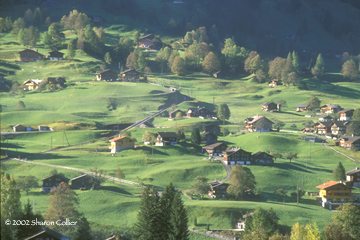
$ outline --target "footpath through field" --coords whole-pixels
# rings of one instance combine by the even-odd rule
[[[360,164],[360,162],[359,162],[352,158],[348,156],[343,153],[342,153],[337,150],[333,148],[328,146],[326,143],[322,143],[324,147],[328,148],[338,153],[339,154],[340,154],[354,162],[358,164]]]

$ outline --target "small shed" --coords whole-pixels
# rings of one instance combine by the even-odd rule
[[[57,51],[53,51],[49,53],[49,60],[53,61],[62,60],[63,60],[63,57],[64,53]]]
[[[14,132],[22,132],[27,130],[27,128],[22,125],[18,124],[14,126],[13,127]]]

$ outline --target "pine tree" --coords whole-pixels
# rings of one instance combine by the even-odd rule
[[[299,74],[301,69],[300,60],[298,54],[294,51],[293,50],[292,57],[292,64],[296,72]]]
[[[322,75],[323,75],[327,72],[326,71],[324,60],[321,53],[320,53],[317,58],[316,62],[314,66],[311,70],[312,74],[316,77]]]
[[[201,139],[200,132],[198,128],[193,128],[192,132],[191,133],[191,141],[193,145],[197,146],[201,143]]]
[[[170,237],[169,235],[169,240],[185,240],[189,239],[188,224],[188,220],[186,210],[185,210],[183,202],[179,193],[176,193],[173,200],[171,212],[172,212],[170,219],[170,222],[172,227],[172,231]]]
[[[19,225],[17,234],[17,238],[20,239],[25,239],[25,238],[33,235],[41,231],[41,229],[42,229],[40,225],[35,225],[31,226],[27,225]],[[41,214],[34,214],[33,211],[32,207],[30,203],[30,201],[28,198],[27,202],[28,203],[24,205],[24,209],[19,220],[26,220],[30,222],[30,224],[33,220],[42,221],[44,220]]]
[[[171,182],[168,187],[167,185],[165,189],[165,190],[161,196],[160,203],[161,212],[161,216],[159,219],[162,223],[159,224],[162,226],[161,232],[162,230],[162,236],[169,236],[167,239],[170,239],[170,235],[171,236],[174,229],[170,221],[171,217],[172,214],[173,216],[172,208],[173,202],[175,195],[175,189]]]
[[[294,224],[291,229],[291,233],[290,240],[302,240],[306,239],[307,233],[304,226],[299,224],[298,222]]]
[[[38,8],[37,7],[34,11],[33,16],[33,23],[35,26],[39,26],[42,22],[42,14],[40,9]]]
[[[138,55],[137,63],[138,67],[138,69],[137,70],[142,72],[147,67],[147,63],[144,55],[142,51],[140,51]]]
[[[24,43],[25,37],[25,29],[20,29],[17,36],[17,39],[20,44],[25,45]]]
[[[109,52],[106,52],[104,56],[104,59],[107,64],[111,64],[112,60],[111,56]]]
[[[290,51],[287,56],[287,59],[291,61],[293,61],[292,53]]]
[[[77,222],[77,226],[78,228],[73,239],[76,240],[92,240],[93,238],[91,234],[91,229],[89,223],[85,217],[81,217],[79,221]]]
[[[345,181],[346,179],[345,170],[341,162],[339,162],[337,166],[333,171],[333,179],[336,181]]]
[[[74,59],[76,53],[75,52],[75,40],[71,40],[68,42],[67,53],[67,57],[70,59]]]

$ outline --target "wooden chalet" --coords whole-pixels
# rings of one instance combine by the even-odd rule
[[[24,239],[25,240],[70,240],[70,238],[66,236],[54,231],[47,228],[44,228],[43,230],[31,236]]]
[[[218,142],[202,147],[202,151],[204,151],[204,150],[211,156],[222,156],[223,153],[228,147],[229,146],[222,142]]]
[[[53,52],[49,52],[49,60],[52,61],[62,60],[64,59],[63,55],[64,57],[64,53],[57,51],[51,51]]]
[[[350,150],[350,149],[354,148],[358,150],[360,150],[360,136],[356,137],[348,136],[344,136],[340,138],[338,143],[340,147]]]
[[[178,135],[174,132],[156,132],[157,136],[155,141],[155,145],[158,146],[173,145],[177,144],[178,139]]]
[[[71,186],[69,186],[73,189],[99,189],[101,188],[100,183],[101,185],[101,180],[87,174],[85,174],[74,178],[70,180],[71,182]]]
[[[351,194],[352,188],[353,187],[348,186],[341,181],[340,182],[334,181],[329,181],[315,187],[319,189],[320,189],[319,197],[319,201],[321,199],[322,206],[327,209],[332,210],[334,210],[341,205],[346,204],[344,203],[350,202],[356,197]]]
[[[336,113],[342,110],[343,108],[342,109],[339,105],[335,104],[327,104],[325,105],[324,105],[320,107],[320,111],[323,113]]]
[[[140,77],[140,73],[134,69],[129,69],[120,73],[122,77],[123,81],[134,82],[138,82]]]
[[[169,118],[175,118],[177,114],[177,113],[181,113],[181,116],[184,116],[186,114],[184,112],[179,109],[177,109],[169,113]]]
[[[277,111],[278,109],[278,107],[276,103],[272,102],[266,102],[262,104],[261,103],[262,111],[268,111],[272,112],[273,111]]]
[[[42,189],[43,192],[49,192],[54,188],[52,187],[56,186],[60,185],[61,182],[65,182],[67,185],[69,181],[69,179],[60,174],[56,174],[42,179],[43,182]]]
[[[273,157],[269,154],[265,152],[261,151],[257,152],[252,155],[252,159],[254,164],[265,165],[273,165],[274,163]]]
[[[153,40],[152,42],[151,38],[153,34],[146,34],[139,38],[138,43],[138,47],[144,48],[148,48],[152,46],[153,46]]]
[[[342,121],[332,121],[331,128],[331,133],[334,135],[342,135],[346,133],[346,129],[348,124],[348,122]]]
[[[338,120],[343,121],[347,121],[351,119],[353,115],[354,111],[354,109],[345,109],[340,111],[339,110],[340,115],[340,119]]]
[[[204,107],[200,107],[196,108],[189,108],[186,115],[188,118],[193,117],[200,117],[206,119],[215,117],[216,115],[215,113],[209,110]]]
[[[16,132],[22,132],[27,130],[27,128],[25,126],[18,124],[14,126],[13,127],[13,131]]]
[[[250,132],[266,132],[271,131],[273,122],[263,116],[255,116],[251,118],[246,118],[245,121],[246,126],[246,130]]]
[[[234,165],[238,164],[243,165],[251,165],[252,163],[252,154],[249,152],[242,150],[244,149],[238,148],[233,148],[233,149],[223,152],[223,160],[226,165]]]
[[[217,136],[214,134],[210,132],[203,132],[202,135],[202,139],[203,139],[202,143],[204,143],[208,145],[214,143],[218,142],[217,141]]]
[[[114,153],[122,151],[126,149],[130,149],[134,148],[135,144],[135,141],[132,139],[128,137],[124,136],[120,136],[109,140],[111,142],[111,146],[108,148],[111,149],[111,153]]]
[[[355,187],[360,188],[360,167],[356,167],[356,168],[350,170],[345,173],[346,175],[346,181],[350,183],[351,186]]]
[[[296,106],[296,110],[297,112],[308,111],[308,104],[300,104]]]
[[[220,135],[220,129],[219,125],[212,123],[204,126],[204,131],[206,132],[210,132],[216,135]]]
[[[332,122],[333,120],[333,118],[332,117],[328,115],[329,116],[321,116],[319,119],[319,121],[324,122]]]
[[[116,72],[109,69],[106,69],[97,73],[95,73],[96,76],[98,81],[104,80],[105,81],[117,81],[118,77],[118,73],[116,73]]]
[[[281,84],[278,83],[280,82],[276,80],[272,80],[268,82],[269,87],[273,87],[273,88]]]
[[[20,55],[20,61],[23,62],[27,62],[38,61],[43,60],[44,56],[44,55],[37,52],[29,49],[26,49],[17,53],[21,54]]]
[[[227,188],[228,188],[230,184],[217,181],[214,181],[209,183],[210,187],[211,190],[208,193],[209,197],[212,198],[225,198],[227,194]]]
[[[304,133],[310,133],[314,132],[314,128],[303,128],[301,131]]]
[[[331,128],[332,122],[318,122],[313,125],[313,127],[314,129],[317,134],[327,134],[331,133]]]
[[[44,80],[34,79],[29,79],[27,80],[22,84],[25,91],[28,90],[37,90],[39,86],[39,84]]]

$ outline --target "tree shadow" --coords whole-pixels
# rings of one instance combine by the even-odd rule
[[[161,146],[153,146],[151,147],[147,146],[144,146],[134,149],[135,151],[139,150],[143,150],[145,152],[146,150],[147,154],[152,154],[152,153],[156,154],[161,155],[169,156],[169,154],[161,151],[158,149],[156,148],[161,148]]]
[[[329,173],[333,172],[331,170],[315,167],[309,166],[309,163],[307,167],[306,166],[306,165],[294,162],[288,163],[275,163],[273,166],[273,167],[285,170],[294,170],[303,172],[310,173],[313,171],[320,171]]]
[[[125,190],[115,186],[101,186],[101,190],[110,191],[122,194],[129,195],[133,195],[129,192],[125,191]]]

